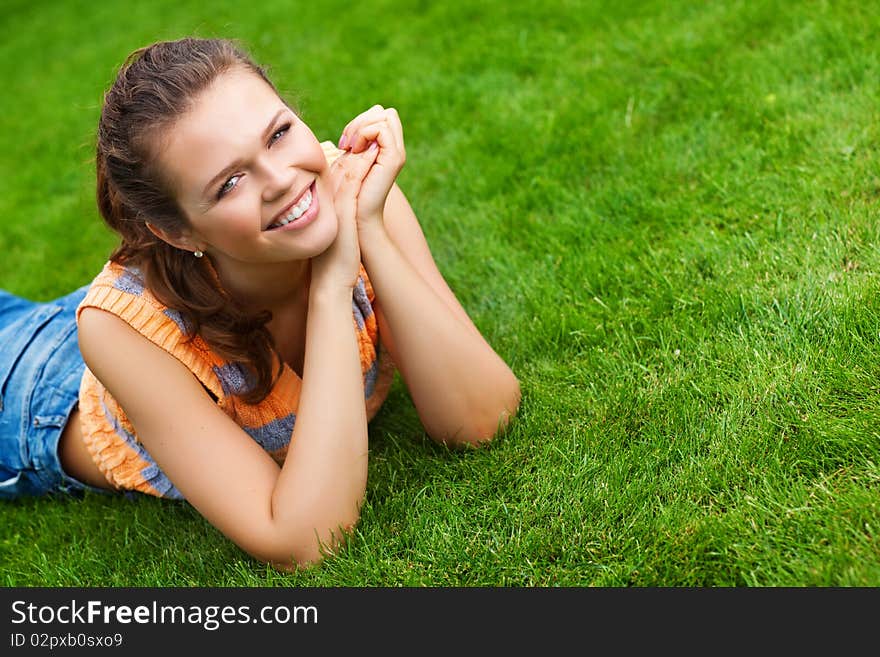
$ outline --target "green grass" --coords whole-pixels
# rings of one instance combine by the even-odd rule
[[[93,199],[93,136],[102,92],[128,51],[155,40],[190,35],[239,37],[296,103],[320,139],[335,139],[348,119],[375,102],[400,110],[409,159],[400,179],[447,279],[482,332],[522,380],[523,404],[510,434],[486,450],[454,454],[429,443],[400,380],[371,427],[369,483],[360,525],[342,552],[307,573],[280,575],[247,557],[186,505],[155,499],[26,500],[1,506],[0,569],[3,585],[394,586],[880,586],[880,232],[875,212],[880,190],[879,56],[880,10],[865,2],[465,2],[377,1],[267,4],[160,2],[7,2],[0,34],[3,91],[0,95],[0,288],[45,301],[91,280],[115,243],[98,219]]]

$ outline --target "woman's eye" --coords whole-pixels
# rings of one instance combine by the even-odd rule
[[[287,123],[273,133],[270,139],[270,145],[274,144],[277,141],[290,129],[291,125]]]
[[[235,188],[242,175],[236,175],[231,177],[222,185],[217,194],[217,198],[220,199]],[[291,123],[286,123],[272,134],[269,141],[269,146],[271,146],[285,135],[291,127]]]
[[[237,183],[238,179],[240,179],[241,175],[236,175],[229,178],[221,187],[218,192],[218,198],[222,197],[233,189]]]

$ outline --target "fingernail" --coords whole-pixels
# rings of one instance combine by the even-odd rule
[[[343,134],[340,139],[338,144],[338,148],[345,150],[347,145],[348,140],[346,135],[344,134]]]
[[[374,150],[378,148],[378,144],[376,141],[372,141],[368,149],[370,151]]]

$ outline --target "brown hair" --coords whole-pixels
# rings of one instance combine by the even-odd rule
[[[155,150],[161,134],[194,105],[196,98],[221,74],[238,66],[256,73],[274,89],[265,72],[230,40],[185,38],[181,40],[158,42],[130,53],[105,95],[97,132],[97,204],[106,223],[121,236],[121,243],[109,257],[114,262],[139,267],[148,288],[163,304],[181,313],[191,340],[198,333],[218,355],[244,366],[251,376],[251,387],[240,398],[249,403],[258,403],[269,393],[281,369],[281,361],[266,325],[272,315],[267,311],[249,314],[223,291],[208,258],[195,258],[190,252],[174,247],[154,235],[145,224],[149,223],[177,236],[188,222],[156,165]]]

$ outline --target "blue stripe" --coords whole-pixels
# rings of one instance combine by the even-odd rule
[[[114,281],[113,285],[115,288],[127,293],[138,296],[142,295],[144,291],[144,285],[137,269],[133,268],[125,268],[123,273]]]
[[[292,434],[296,419],[296,413],[292,413],[282,418],[272,421],[267,424],[257,428],[243,427],[244,431],[249,435],[264,449],[269,452],[275,452],[283,448],[289,444]]]
[[[218,378],[225,396],[236,395],[238,396],[246,394],[251,388],[253,384],[251,374],[241,365],[237,363],[228,363],[221,366],[213,366],[213,370]]]
[[[372,363],[371,366],[364,376],[365,398],[369,398],[373,393],[378,376],[379,369],[378,364],[378,358],[375,358]]]
[[[365,283],[363,278],[359,277],[357,285],[354,289],[352,301],[353,309],[353,313],[357,323],[359,330],[363,331],[365,324],[365,319],[373,316],[373,310],[368,298],[366,291]]]
[[[163,314],[174,322],[178,327],[182,334],[187,334],[187,329],[185,323],[181,314],[179,311],[168,308],[163,309]]]

